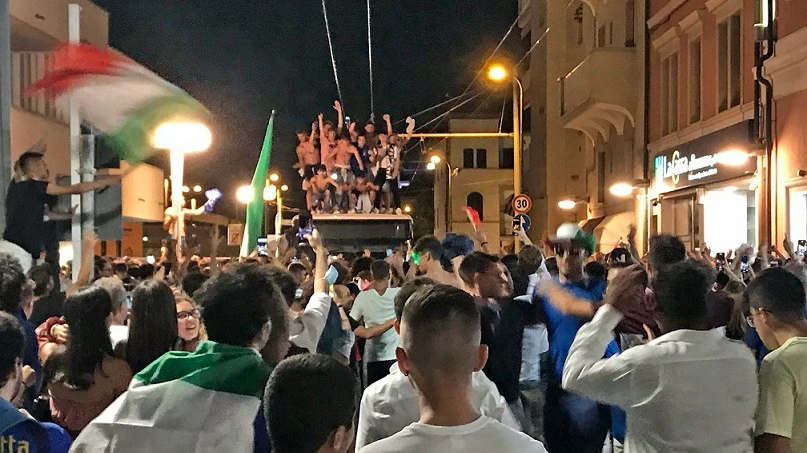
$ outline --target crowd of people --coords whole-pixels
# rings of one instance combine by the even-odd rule
[[[0,450],[18,452],[197,452],[242,451],[289,453],[338,452],[624,452],[794,453],[807,451],[807,340],[805,255],[786,239],[783,248],[742,246],[731,252],[714,254],[706,248],[689,251],[677,236],[662,234],[650,238],[648,252],[640,257],[632,228],[624,245],[598,254],[594,238],[575,224],[564,224],[541,244],[532,244],[522,231],[523,248],[516,255],[492,255],[484,232],[423,237],[382,259],[327,250],[319,231],[297,225],[267,252],[231,261],[196,256],[181,246],[178,261],[169,261],[167,252],[156,264],[95,256],[96,237],[86,234],[76,279],[47,262],[43,238],[29,238],[29,264],[0,251]],[[51,186],[30,173],[12,186],[33,181],[44,205]],[[20,247],[9,235],[2,248]]]
[[[313,212],[336,213],[377,213],[402,214],[399,186],[402,156],[401,151],[414,127],[414,121],[407,118],[408,128],[404,134],[395,133],[389,114],[383,116],[383,127],[377,128],[373,116],[362,126],[345,116],[340,102],[336,101],[333,106],[339,118],[336,124],[325,120],[324,115],[320,114],[309,130],[299,130],[297,134],[298,144],[296,149],[297,161],[294,165],[302,179],[302,188],[306,195],[307,209]]]

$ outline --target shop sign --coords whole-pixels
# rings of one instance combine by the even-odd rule
[[[757,162],[755,156],[749,156],[746,161],[728,163],[722,158],[728,150],[741,150],[746,151],[753,148],[747,138],[747,123],[741,123],[732,127],[684,144],[674,149],[656,155],[653,162],[654,172],[654,186],[660,192],[716,182],[752,174],[756,171]]]

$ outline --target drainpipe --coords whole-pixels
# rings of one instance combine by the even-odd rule
[[[773,83],[763,75],[764,63],[773,56],[776,42],[776,35],[774,13],[774,0],[767,0],[768,12],[768,20],[765,31],[765,40],[768,48],[761,55],[761,44],[757,45],[756,74],[756,83],[765,86],[764,137],[760,141],[764,140],[765,148],[765,203],[766,207],[765,222],[768,244],[774,244],[775,235],[772,230],[774,206],[772,206],[774,185],[772,181],[773,173],[773,150],[774,152],[772,115],[773,109]],[[761,95],[758,88],[755,88],[755,107],[759,105]],[[755,119],[758,112],[758,107],[755,111]]]
[[[643,133],[643,152],[642,173],[644,181],[652,181],[649,162],[650,154],[648,146],[650,138],[649,129],[650,122],[649,117],[650,105],[649,98],[651,53],[651,47],[650,30],[646,25],[650,17],[650,0],[645,0],[644,5],[645,15],[644,13],[643,29],[645,34],[644,45],[644,93],[643,106],[644,110],[643,119],[644,128]],[[645,254],[649,249],[649,244],[651,220],[651,207],[649,199],[649,185],[644,191],[644,200],[645,218],[644,233],[642,238],[643,248]]]

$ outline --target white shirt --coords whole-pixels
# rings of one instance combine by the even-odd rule
[[[400,288],[387,288],[382,296],[376,290],[371,288],[358,294],[350,311],[350,317],[356,321],[363,321],[365,327],[372,327],[381,325],[390,320],[395,318],[394,305],[394,299]],[[365,345],[364,360],[368,363],[392,360],[396,359],[395,351],[399,343],[399,337],[394,329],[390,329],[379,337],[368,339]]]
[[[113,348],[120,342],[128,339],[129,330],[128,326],[114,325],[110,325],[109,328],[110,337],[112,344]]]
[[[295,345],[301,348],[307,349],[309,353],[316,353],[316,348],[320,337],[325,327],[327,319],[331,306],[331,299],[330,295],[324,292],[319,292],[312,295],[303,313],[290,319],[289,334],[289,341]]]
[[[409,425],[418,421],[420,416],[417,392],[410,382],[408,377],[401,373],[396,363],[391,367],[389,375],[374,383],[365,390],[361,402],[357,430],[356,451],[365,446],[398,433]],[[473,405],[481,414],[501,422],[505,425],[519,431],[520,426],[513,416],[506,402],[495,385],[483,372],[479,371],[472,375],[471,396]]]
[[[418,423],[413,423],[397,434],[361,449],[358,453],[402,453],[406,452],[419,453],[525,453],[546,453],[545,447],[540,442],[489,417],[481,416],[475,421],[465,425],[457,426],[435,426]]]
[[[636,346],[616,356],[602,359],[608,343],[613,339],[612,332],[622,318],[622,314],[610,305],[603,305],[592,320],[579,330],[570,350],[563,372],[563,387],[567,390],[624,409],[627,415],[626,452],[664,452],[753,453],[752,435],[757,398],[756,363],[751,353],[743,343],[726,339],[719,331],[677,330],[661,336],[644,345]]]

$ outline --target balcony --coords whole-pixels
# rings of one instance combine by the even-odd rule
[[[48,44],[54,45],[68,40],[68,9],[70,3],[76,3],[81,7],[80,20],[80,35],[82,41],[102,47],[108,46],[108,13],[89,0],[10,0],[10,12],[12,28],[12,50],[38,51],[51,49]]]
[[[565,128],[578,130],[586,134],[594,144],[599,137],[608,142],[613,127],[619,135],[623,134],[626,121],[635,126],[634,112],[636,108],[638,92],[642,85],[635,83],[643,78],[642,73],[637,73],[635,61],[636,55],[634,48],[605,47],[596,49],[582,62],[565,76],[559,79],[561,92],[561,117]]]
[[[68,118],[66,110],[57,105],[53,100],[49,99],[42,93],[30,96],[25,96],[25,90],[31,85],[43,77],[51,56],[51,52],[12,52],[12,103],[12,107],[47,118],[60,123],[67,124]]]

